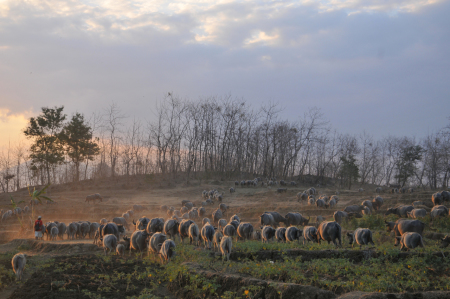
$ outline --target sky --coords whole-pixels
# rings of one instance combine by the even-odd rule
[[[23,138],[20,133],[30,116],[37,115],[43,106],[64,105],[68,115],[78,111],[87,115],[100,111],[115,101],[129,118],[151,120],[153,106],[169,92],[191,100],[214,96],[228,95],[245,100],[256,109],[269,102],[278,102],[283,109],[283,117],[296,121],[310,107],[319,107],[332,127],[343,133],[358,134],[364,131],[378,138],[389,135],[422,137],[450,124],[450,1],[403,0],[243,1],[77,0],[0,0],[0,145]]]

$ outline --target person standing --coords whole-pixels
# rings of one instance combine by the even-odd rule
[[[37,240],[42,238],[43,236],[42,232],[43,224],[42,219],[41,221],[41,216],[38,216],[38,220],[35,221],[34,229],[35,231],[35,239]]]

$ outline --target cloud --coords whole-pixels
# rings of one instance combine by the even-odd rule
[[[22,131],[26,126],[28,122],[28,118],[32,116],[32,111],[27,111],[23,113],[13,113],[8,109],[0,107],[0,136],[3,136],[0,140],[0,148],[8,147],[9,144],[14,145],[18,142],[24,139]]]
[[[0,1],[0,106],[9,109],[10,113],[21,113],[25,110],[39,111],[42,106],[65,105],[67,113],[100,111],[112,101],[117,102],[127,115],[149,119],[156,100],[169,91],[194,99],[200,96],[230,94],[244,98],[256,107],[268,100],[280,101],[286,108],[285,115],[295,120],[307,106],[320,106],[335,127],[344,132],[358,132],[363,129],[376,134],[426,134],[427,130],[441,127],[446,124],[446,114],[449,109],[450,35],[450,3],[439,1],[338,0],[320,1],[107,1],[94,0],[28,1]]]
[[[270,35],[262,31],[257,32],[259,33],[254,34],[244,42],[244,44],[249,45],[261,44],[266,45],[272,45],[276,44],[277,39],[278,41],[279,36],[278,34]]]

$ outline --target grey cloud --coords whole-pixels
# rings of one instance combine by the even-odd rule
[[[449,67],[449,2],[430,5],[412,13],[363,12],[348,16],[349,8],[320,12],[313,6],[279,7],[275,14],[272,3],[261,5],[253,3],[230,3],[198,11],[185,11],[178,14],[144,13],[133,19],[117,19],[107,15],[107,10],[103,8],[78,9],[68,16],[37,13],[29,6],[19,5],[12,9],[8,18],[0,19],[0,41],[12,48],[0,50],[0,87],[4,101],[0,99],[0,107],[5,106],[14,111],[64,104],[70,112],[77,110],[86,113],[101,109],[113,101],[122,106],[126,114],[146,118],[155,101],[168,91],[193,99],[201,96],[230,94],[243,98],[256,107],[270,100],[278,101],[286,108],[283,114],[293,119],[301,115],[307,107],[316,106],[322,109],[333,126],[343,132],[358,133],[364,130],[380,136],[389,134],[422,135],[445,125],[450,106]],[[217,41],[201,43],[195,42],[195,34],[207,17],[214,19],[226,15],[225,20],[217,24]],[[277,43],[271,46],[260,44],[245,47],[244,41],[257,31],[280,35]],[[86,29],[86,21],[94,19],[103,28],[99,31]],[[154,24],[167,25],[169,30],[158,29]],[[264,56],[270,56],[270,60],[260,60]],[[122,31],[117,26],[131,28]],[[149,22],[153,24],[135,27]]]

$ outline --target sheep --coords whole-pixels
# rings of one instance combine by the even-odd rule
[[[130,216],[128,213],[123,213],[122,216],[125,220],[129,220]]]
[[[171,258],[172,258],[175,256],[175,252],[174,250],[176,246],[173,240],[167,239],[169,240],[165,240],[161,247],[160,254],[161,259],[162,263],[167,262],[169,262]]]
[[[302,235],[302,231],[298,229],[295,226],[291,226],[287,228],[285,232],[285,237],[286,241],[291,242],[295,241],[293,240],[298,240],[299,243],[300,238]]]
[[[261,235],[262,237],[262,243],[268,243],[271,238],[272,240],[275,235],[276,230],[272,227],[267,225],[263,227],[262,226],[262,231]]]
[[[117,240],[116,236],[112,234],[108,234],[103,236],[103,244],[105,256],[106,254],[106,250],[109,249],[111,254],[111,252],[115,252],[117,244]]]
[[[368,207],[370,210],[371,211],[373,210],[373,206],[371,201],[370,200],[366,200],[362,202],[361,205],[364,206]]]
[[[379,196],[375,197],[372,201],[372,205],[373,209],[378,210],[379,210],[382,205],[383,205],[384,201],[382,197]]]
[[[231,216],[230,218],[230,222],[235,221],[237,221],[239,224],[241,222],[239,217],[235,214],[236,215]]]
[[[302,226],[308,225],[310,218],[309,216],[307,220],[305,217],[303,217],[300,213],[296,213],[290,212],[285,215],[286,220],[285,224],[287,225],[285,226],[300,225],[304,225]]]
[[[261,215],[260,216],[260,224],[263,225],[269,225],[276,226],[276,224],[274,218],[272,214],[265,213]]]
[[[177,220],[171,219],[169,219],[164,223],[163,232],[168,236],[172,238],[173,237],[175,241],[175,236],[179,236],[181,242],[181,238],[179,234],[178,229],[180,224]]]
[[[192,223],[194,223],[194,221],[187,219],[186,220],[182,220],[180,224],[179,225],[178,229],[180,238],[182,243],[184,243],[184,238],[188,237],[189,235],[189,228]]]
[[[259,231],[253,231],[252,236],[251,234],[251,239],[254,240],[258,241],[261,240],[261,232]]]
[[[328,202],[328,203],[325,204],[325,206],[328,210],[328,208],[333,208],[336,204],[336,200],[335,198],[331,198]]]
[[[286,243],[286,238],[285,234],[286,232],[286,228],[284,227],[278,227],[275,232],[275,236],[278,242]]]
[[[219,209],[215,210],[212,214],[212,218],[214,223],[218,223],[218,221],[222,218],[223,214],[221,210]]]
[[[223,232],[223,228],[227,225],[227,223],[226,219],[220,219],[218,222],[218,229]]]
[[[185,203],[184,207],[185,206],[188,210],[191,210],[194,206],[194,204],[193,203],[189,201],[190,202]]]
[[[271,214],[273,216],[275,223],[275,227],[277,227],[281,221],[282,222],[286,225],[286,221],[288,220],[279,213],[277,212],[267,212],[267,211],[263,213],[267,214]]]
[[[67,231],[68,239],[75,239],[75,235],[77,231],[77,224],[73,222],[69,224]]]
[[[22,279],[24,269],[26,265],[26,259],[27,255],[22,253],[17,253],[12,259],[12,267],[17,279],[17,280],[21,281]]]
[[[105,224],[102,229],[102,232],[100,236],[110,234],[114,234],[118,240],[120,237],[120,235],[124,235],[125,233],[125,227],[122,225],[111,222],[106,224]]]
[[[151,236],[151,237],[148,244],[148,256],[150,252],[155,253],[155,254],[159,252],[163,243],[166,239],[166,235],[162,233],[156,233]]]
[[[116,255],[122,256],[123,258],[125,251],[125,246],[122,244],[118,244],[116,247]]]
[[[432,195],[432,201],[434,206],[441,205],[443,201],[442,194],[439,192],[437,192]]]
[[[124,250],[128,250],[130,249],[131,239],[129,237],[125,236],[122,237],[123,240],[120,241],[116,244],[120,245],[120,244],[124,246]]]
[[[315,197],[311,195],[308,197],[308,205],[315,205]]]
[[[427,213],[425,209],[421,209],[415,208],[409,212],[407,212],[408,217],[414,219],[421,218],[425,217]]]
[[[247,239],[251,239],[252,234],[254,230],[252,224],[248,223],[240,223],[237,230],[239,237],[245,240]]]
[[[307,194],[303,192],[298,192],[296,196],[297,196],[297,201],[300,202],[303,200],[305,200],[305,201],[308,199],[308,195]]]
[[[189,226],[188,231],[188,232],[190,243],[190,244],[194,244],[193,243],[197,246],[201,245],[200,244],[200,240],[199,238],[200,236],[200,232],[198,227],[197,224],[193,223]]]
[[[392,214],[395,214],[400,217],[408,217],[407,213],[412,211],[414,208],[413,206],[407,205],[401,205],[394,208],[389,208],[385,214],[385,216]]]
[[[365,206],[363,210],[361,211],[362,213],[362,215],[371,215],[371,211],[369,207]]]
[[[352,205],[345,207],[343,211],[349,213],[357,213],[363,210],[365,208],[361,205]]]
[[[419,246],[420,247],[424,248],[423,240],[421,235],[419,233],[413,232],[409,232],[405,233],[401,236],[397,236],[395,239],[399,241],[401,246],[400,251],[413,249]]]
[[[230,194],[234,193],[235,192],[235,188],[231,187],[229,190]]]
[[[217,251],[219,251],[220,245],[220,243],[223,237],[223,235],[218,229],[214,234],[212,240],[213,245],[213,249],[215,252],[217,247]]]
[[[446,190],[442,191],[441,192],[442,200],[448,202],[446,201],[450,201],[450,192],[448,191],[444,191]]]
[[[312,241],[317,243],[318,242],[317,237],[318,232],[315,226],[305,226],[302,233],[303,237],[303,245],[305,245],[305,241],[307,241],[309,244],[309,241]]]
[[[89,234],[90,230],[90,224],[89,224],[86,222],[80,222],[78,223],[77,224],[77,232],[76,232],[79,237],[80,238],[84,239],[87,234]]]
[[[45,232],[47,235],[47,240],[52,238],[51,234],[51,230],[52,228],[57,226],[58,225],[54,222],[48,222],[45,224],[46,228],[46,229],[42,231]]]
[[[144,250],[148,249],[147,248],[148,243],[147,242],[147,237],[150,235],[144,230],[135,230],[131,236],[130,248],[130,252],[129,255],[131,255],[131,251],[132,249],[137,250],[139,250],[141,258]]]
[[[361,250],[363,244],[364,245],[367,246],[370,242],[373,246],[375,245],[372,238],[372,233],[370,229],[364,228],[358,228],[353,232],[355,233],[347,233],[347,236],[349,240],[349,244],[353,247],[355,243],[359,245]]]
[[[203,218],[202,223],[202,227],[207,223],[211,224],[210,219],[208,218]]]
[[[331,241],[335,244],[336,247],[342,247],[341,240],[341,226],[336,222],[322,222],[319,226],[317,236],[318,243],[320,244],[322,240],[327,241],[329,245]],[[338,240],[339,244],[336,242],[336,238]]]
[[[219,209],[223,212],[221,213],[226,214],[228,207],[228,206],[222,203],[219,205]]]
[[[101,194],[95,193],[97,194],[93,194],[86,196],[85,201],[85,202],[89,202],[88,203],[92,201],[94,204],[96,200],[99,200],[101,203],[103,198],[99,195]]]
[[[211,224],[207,223],[202,227],[201,232],[202,240],[203,238],[205,248],[206,248],[208,244],[208,249],[211,249],[211,245],[215,231],[214,227]]]
[[[226,236],[224,237],[223,237],[220,243],[220,247],[223,259],[226,257],[226,260],[229,261],[232,248],[232,238],[227,236]]]
[[[163,218],[154,218],[152,219],[151,219],[146,228],[146,229],[149,234],[163,231],[164,225],[165,222]]]
[[[57,237],[59,233],[58,227],[54,226],[51,229],[51,230],[50,234],[51,238],[52,241],[56,241]]]
[[[65,224],[66,223],[60,222],[57,227],[58,227],[58,233],[59,231],[58,235],[62,240],[64,239],[64,235],[66,232],[67,228]]]
[[[446,206],[442,205],[437,205],[433,207],[430,213],[431,220],[432,219],[438,217],[447,217],[445,216],[449,215],[449,210]]]
[[[320,198],[318,199],[317,199],[316,203],[315,203],[317,207],[322,208],[320,207],[325,207],[325,205],[326,205],[324,200]]]
[[[104,224],[108,223],[108,220],[104,218],[99,221],[100,224]]]
[[[206,213],[206,209],[203,207],[201,207],[198,211],[198,213],[199,217],[203,217]]]
[[[237,230],[240,224],[238,221],[234,220],[233,221],[229,221],[231,222],[227,223],[235,227],[236,231]]]
[[[223,229],[223,235],[231,237],[236,236],[236,240],[237,238],[237,231],[235,227],[231,224],[227,224]]]

